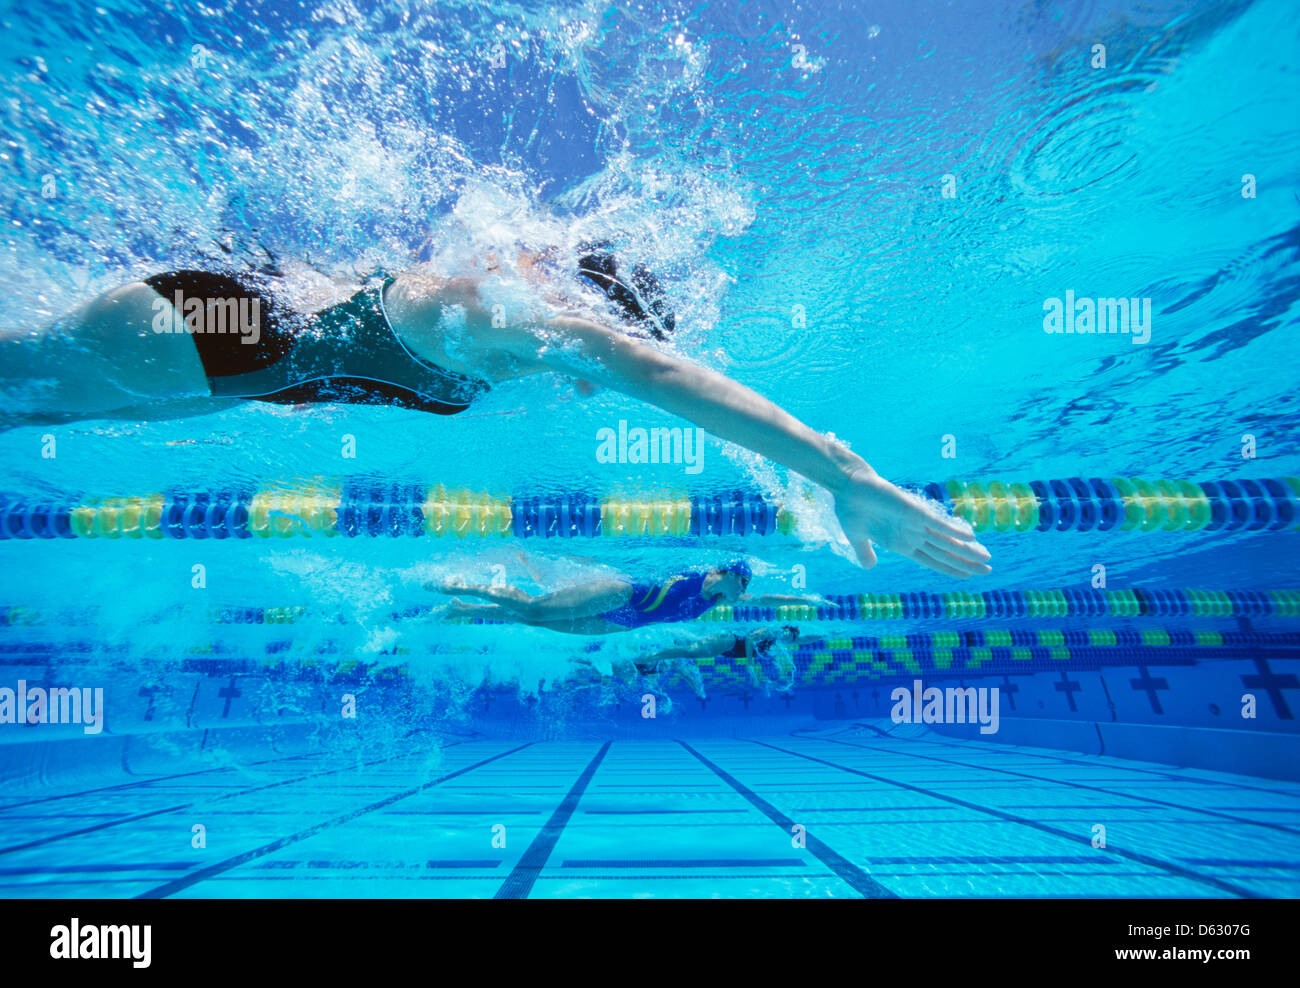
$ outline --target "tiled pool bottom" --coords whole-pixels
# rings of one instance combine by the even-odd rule
[[[112,785],[6,792],[0,802],[0,895],[4,897],[750,897],[1215,897],[1300,895],[1300,784],[1089,756],[939,738],[886,739],[858,727],[748,739],[586,742],[447,741],[439,753],[423,747],[359,766],[356,756],[280,755],[240,767],[207,767]],[[1105,827],[1105,847],[1095,847],[1097,824]],[[196,848],[195,826],[202,826],[206,847]]]

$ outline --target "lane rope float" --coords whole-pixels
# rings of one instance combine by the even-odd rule
[[[347,480],[268,483],[256,489],[203,492],[177,492],[91,499],[0,496],[0,540],[101,538],[110,539],[217,539],[311,537],[502,537],[531,538],[624,537],[797,536],[796,514],[755,491],[630,497],[582,493],[502,496],[432,485]],[[923,491],[981,532],[1019,533],[1038,532],[1270,531],[1300,529],[1300,477],[1192,482],[1168,479],[1102,478],[1018,482],[953,480],[925,485]]]

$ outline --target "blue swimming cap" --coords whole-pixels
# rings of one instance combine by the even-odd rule
[[[742,559],[722,567],[721,572],[730,572],[745,580],[752,579],[752,571],[747,562]]]

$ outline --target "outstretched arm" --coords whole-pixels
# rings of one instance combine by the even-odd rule
[[[740,599],[740,603],[744,606],[769,607],[776,607],[793,605],[802,606],[835,606],[832,602],[819,595],[763,594],[765,595],[743,595]]]
[[[499,340],[520,358],[603,385],[648,402],[692,422],[719,437],[742,446],[786,466],[828,489],[834,497],[838,519],[862,566],[869,568],[876,564],[872,541],[934,570],[962,578],[989,572],[988,553],[967,526],[929,510],[923,501],[887,482],[861,457],[810,428],[751,389],[712,370],[694,365],[587,319],[566,316],[550,320],[542,327],[521,326]]]

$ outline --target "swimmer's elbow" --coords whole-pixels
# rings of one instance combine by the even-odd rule
[[[649,397],[668,396],[678,393],[696,394],[699,389],[696,384],[697,376],[696,367],[645,346],[644,351],[621,369],[625,380],[638,391]]]

